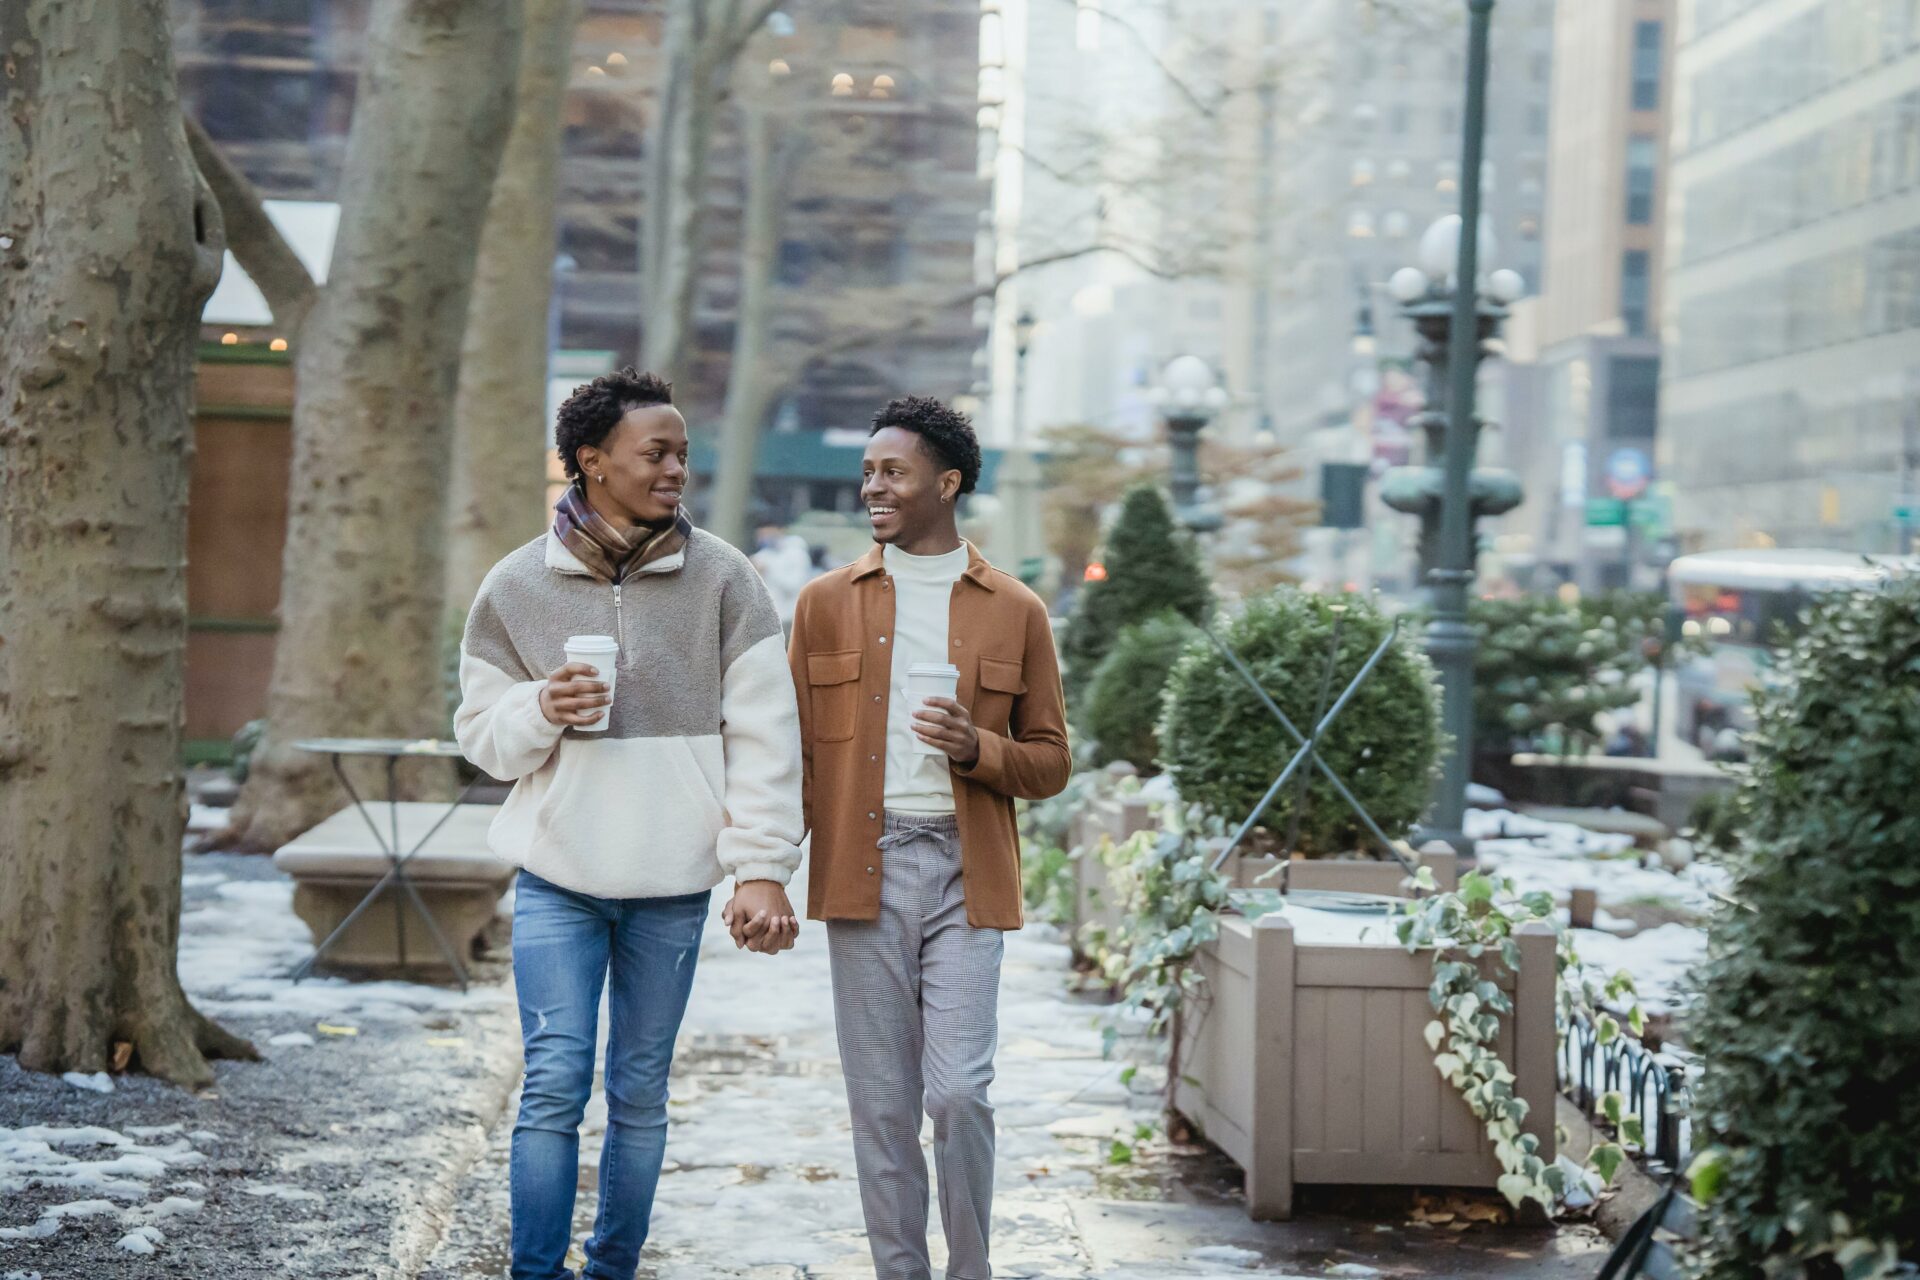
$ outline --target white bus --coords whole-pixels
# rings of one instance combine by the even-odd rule
[[[1749,693],[1766,680],[1778,640],[1797,631],[1800,612],[1818,595],[1831,591],[1876,590],[1897,573],[1920,571],[1920,558],[1818,550],[1766,549],[1696,553],[1675,558],[1667,569],[1669,591],[1685,636],[1706,641],[1706,654],[1683,660],[1676,668],[1677,733],[1714,758],[1738,755],[1726,730],[1741,732],[1751,726]]]

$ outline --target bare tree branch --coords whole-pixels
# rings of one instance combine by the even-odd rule
[[[197,120],[186,114],[184,123],[194,161],[218,202],[225,225],[229,249],[266,300],[277,326],[290,337],[297,333],[318,296],[318,288],[307,269],[269,217],[253,184],[228,160]]]
[[[1109,23],[1125,31],[1160,72],[1199,113],[1210,118],[1216,116],[1220,103],[1207,103],[1191,85],[1162,58],[1154,43],[1130,21],[1112,12],[1104,5],[1093,10],[1103,22]],[[1078,9],[1078,0],[1062,0],[1062,2]]]

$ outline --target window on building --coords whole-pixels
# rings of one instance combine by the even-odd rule
[[[1608,432],[1613,439],[1652,440],[1656,435],[1659,373],[1658,357],[1619,357],[1611,361],[1608,370],[1607,400]]]
[[[1658,20],[1643,20],[1635,23],[1632,62],[1632,91],[1631,104],[1634,110],[1654,110],[1659,106],[1660,92],[1662,38],[1662,23]]]
[[[1628,334],[1638,336],[1647,333],[1648,309],[1650,298],[1650,254],[1644,250],[1627,250],[1622,258],[1620,292],[1620,312],[1623,325]]]
[[[1395,103],[1390,110],[1390,131],[1396,135],[1404,135],[1409,131],[1411,119],[1411,110],[1405,103]]]
[[[1626,181],[1626,219],[1631,225],[1647,225],[1653,220],[1658,143],[1654,137],[1646,135],[1635,135],[1628,140],[1626,151],[1627,166]]]

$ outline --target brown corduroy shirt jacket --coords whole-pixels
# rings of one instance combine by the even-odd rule
[[[806,820],[812,834],[807,914],[814,919],[873,919],[878,917],[883,855],[880,849],[895,596],[878,544],[867,555],[808,584],[797,601],[789,652],[799,698]],[[1045,798],[1063,790],[1072,769],[1058,664],[1045,604],[1024,584],[992,566],[969,543],[969,565],[952,590],[949,620],[950,659],[960,672],[956,699],[968,709],[979,735],[979,756],[971,766],[952,765],[967,917],[974,927],[1016,929],[1023,923],[1020,855],[1013,800]]]

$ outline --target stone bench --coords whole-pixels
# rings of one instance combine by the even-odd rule
[[[398,806],[398,850],[411,850],[444,815],[445,821],[421,850],[405,863],[405,872],[451,946],[463,959],[471,955],[517,869],[490,853],[486,836],[498,806],[461,804],[449,815],[443,802],[400,802]],[[349,805],[275,852],[274,866],[295,880],[294,911],[309,927],[317,945],[354,911],[392,867],[361,813]],[[321,964],[358,969],[428,969],[444,975],[450,970],[413,903],[396,879],[328,950]],[[392,815],[387,805],[375,801],[366,810],[390,841]]]

